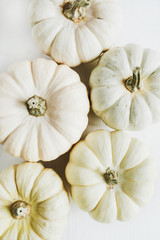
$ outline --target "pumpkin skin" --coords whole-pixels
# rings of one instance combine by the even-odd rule
[[[12,166],[4,170],[0,174],[0,209],[1,213],[0,222],[1,226],[0,231],[0,240],[6,240],[10,239],[15,240],[60,240],[67,220],[67,216],[69,211],[69,201],[68,196],[64,189],[63,184],[59,176],[51,169],[46,169],[39,163],[24,163]],[[12,216],[13,204],[17,201],[24,202],[30,206],[30,212],[26,217],[25,215],[24,208],[20,208],[16,213],[16,217],[21,215],[21,218],[15,218],[14,211]]]
[[[98,57],[102,51],[109,49],[112,45],[116,39],[118,33],[119,33],[122,23],[122,16],[121,9],[119,5],[116,0],[79,0],[81,1],[73,0],[57,0],[33,0],[30,9],[30,16],[32,28],[32,33],[34,39],[43,53],[51,56],[56,62],[60,63],[64,63],[70,66],[78,66],[82,62],[88,62]],[[78,4],[78,1],[82,6],[86,1],[86,6],[79,10],[85,11],[85,16],[81,19],[74,20],[69,18],[64,15],[64,8],[68,2],[73,5]]]
[[[135,44],[129,44],[124,47],[113,48],[103,55],[97,67],[93,71],[90,78],[91,96],[92,107],[94,111],[106,124],[112,128],[120,130],[140,130],[148,126],[152,123],[160,121],[160,58],[160,54],[150,49],[143,49],[139,46]],[[135,78],[137,82],[133,86],[133,79],[135,82]]]
[[[55,159],[62,154],[68,151],[72,145],[77,142],[80,138],[87,125],[88,121],[89,102],[87,94],[86,87],[81,82],[77,73],[65,65],[57,65],[54,61],[43,59],[37,59],[32,62],[29,61],[17,63],[10,66],[8,73],[0,74],[0,128],[0,143],[2,143],[8,153],[16,157],[20,157],[28,161],[36,161],[40,160],[47,161]],[[34,100],[36,105],[38,100],[31,97],[35,97],[39,96],[41,107],[38,109],[42,110],[42,115],[35,116],[30,114],[29,110],[35,110],[27,108],[33,103],[29,101]],[[43,105],[45,99],[45,106]]]
[[[154,183],[156,175],[156,170],[155,163],[148,154],[147,148],[137,139],[131,139],[125,132],[109,132],[106,130],[98,130],[89,134],[84,141],[79,142],[73,149],[70,154],[69,162],[66,168],[66,176],[68,181],[71,185],[71,193],[73,199],[81,209],[89,213],[92,218],[99,222],[108,223],[115,221],[117,219],[123,221],[128,221],[137,215],[139,211],[139,208],[148,203],[154,191]],[[111,176],[109,180],[107,178]]]

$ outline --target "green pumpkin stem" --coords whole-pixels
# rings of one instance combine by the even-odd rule
[[[112,186],[118,184],[118,175],[115,171],[110,169],[110,167],[108,168],[107,169],[104,175],[105,180],[107,184],[107,185]]]
[[[36,95],[33,96],[27,100],[26,104],[29,114],[35,117],[44,116],[47,109],[47,101],[40,97]]]
[[[129,77],[126,81],[125,79],[125,86],[130,92],[134,92],[135,91],[140,90],[141,80],[140,72],[140,68],[138,67],[136,67],[133,71],[133,76]]]
[[[90,4],[91,0],[69,0],[71,1],[66,1],[63,6],[63,13],[65,17],[75,22],[77,22],[83,19],[86,15],[86,7]]]

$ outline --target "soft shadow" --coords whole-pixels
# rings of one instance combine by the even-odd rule
[[[93,69],[97,66],[99,59],[97,59],[93,61],[88,63],[83,63],[80,65],[71,69],[75,70],[79,75],[81,80],[86,86],[88,91],[89,91],[89,81],[90,75]]]
[[[65,176],[65,169],[67,164],[69,160],[69,152],[71,151],[68,151],[68,152],[62,155],[56,159],[48,162],[42,162],[41,160],[41,162],[45,168],[51,168],[60,176],[63,181],[65,189],[69,192],[70,192],[70,186]]]

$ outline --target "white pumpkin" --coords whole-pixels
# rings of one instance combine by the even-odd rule
[[[51,56],[56,62],[64,63],[70,66],[76,66],[83,62],[88,62],[98,57],[102,51],[109,49],[115,40],[118,33],[121,27],[122,17],[121,9],[116,0],[41,0],[34,0],[31,6],[30,15],[31,20],[33,37],[42,51],[46,54]]]
[[[17,63],[10,66],[8,73],[0,74],[0,141],[10,155],[23,158],[29,161],[36,161],[41,160],[46,161],[55,159],[62,154],[69,150],[72,145],[78,141],[86,127],[88,122],[89,103],[86,88],[81,82],[77,73],[65,65],[57,65],[54,61],[42,59],[37,59],[32,62],[29,61]]]
[[[129,44],[124,47],[117,47],[110,50],[103,55],[97,67],[93,71],[90,78],[91,96],[92,107],[95,113],[108,125],[112,128],[122,130],[138,130],[146,127],[150,124],[160,121],[160,54],[150,49],[143,49],[139,46],[135,44]]]
[[[12,166],[4,170],[0,174],[0,240],[60,240],[68,217],[69,207],[69,200],[60,178],[52,169],[46,169],[39,163],[24,163]]]
[[[71,152],[69,162],[66,168],[66,175],[67,179],[71,185],[71,193],[73,199],[81,209],[89,213],[91,217],[100,222],[108,223],[116,220],[127,221],[136,216],[139,212],[139,208],[148,203],[154,191],[154,184],[156,173],[155,161],[148,155],[148,150],[139,140],[130,138],[125,132],[109,132],[105,130],[99,130],[88,134],[84,141],[79,142],[73,149]]]

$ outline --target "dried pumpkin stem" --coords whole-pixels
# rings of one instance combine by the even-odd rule
[[[23,201],[18,201],[14,202],[11,206],[11,213],[14,219],[19,219],[26,218],[28,215],[29,217],[29,215],[31,211],[31,205],[30,205],[27,203]]]
[[[63,13],[65,17],[75,22],[78,22],[83,19],[86,15],[86,7],[90,4],[91,0],[71,0],[69,1],[65,1],[64,5],[63,6]]]
[[[133,70],[133,76],[132,76],[125,81],[125,87],[131,92],[133,92],[140,89],[141,79],[140,73],[140,69],[141,68],[137,67]]]
[[[105,180],[107,184],[107,185],[112,186],[118,184],[118,173],[117,173],[113,170],[112,170],[109,168],[111,167],[107,168],[106,173],[104,175]]]
[[[47,101],[42,98],[38,96],[35,95],[33,96],[32,97],[28,99],[26,103],[29,114],[36,117],[43,116],[44,116],[45,113],[47,109]]]

